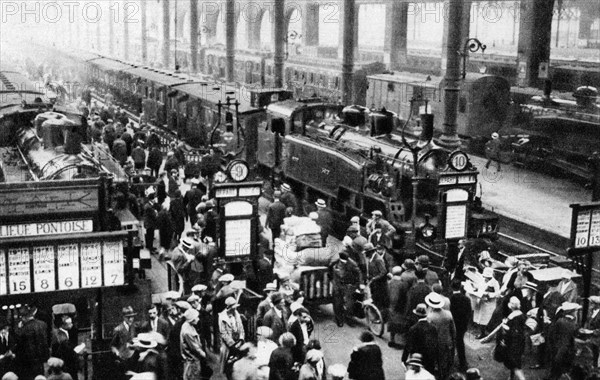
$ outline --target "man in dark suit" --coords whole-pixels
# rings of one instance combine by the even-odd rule
[[[407,295],[407,301],[405,309],[406,321],[406,326],[409,327],[413,325],[416,321],[413,312],[420,303],[425,303],[425,297],[431,292],[431,288],[425,281],[426,272],[421,269],[414,272],[417,278],[417,282],[408,290]]]
[[[420,353],[423,358],[422,362],[424,367],[431,373],[435,373],[438,360],[438,336],[436,328],[427,320],[427,306],[423,303],[419,303],[416,308],[412,311],[418,319],[416,324],[413,325],[408,331],[406,339],[406,344],[401,361],[406,362],[409,356],[415,353]]]
[[[134,321],[136,314],[131,306],[127,306],[122,309],[123,322],[118,325],[113,331],[113,336],[110,344],[112,352],[119,358],[122,360],[127,360],[131,357],[133,353],[129,345],[137,335],[137,328]]]
[[[78,367],[78,359],[73,346],[69,338],[69,334],[73,327],[73,322],[71,317],[67,315],[63,315],[61,318],[61,324],[59,328],[53,329],[51,341],[51,348],[52,356],[63,360],[64,364],[63,368],[65,372],[69,373],[73,379],[77,379]]]
[[[285,333],[279,338],[280,347],[276,348],[272,353],[269,360],[269,380],[287,380],[293,378],[293,369],[294,362],[292,350],[296,342],[294,336],[290,333]]]
[[[384,380],[385,378],[383,367],[382,353],[373,336],[370,332],[364,331],[360,337],[361,345],[355,347],[351,354],[351,358],[348,369],[349,378],[353,380]]]
[[[294,361],[300,363],[305,363],[306,347],[314,329],[314,324],[307,309],[301,307],[293,312],[297,319],[290,325],[290,331],[294,336],[296,340],[296,343],[292,351],[294,357]]]
[[[155,231],[157,227],[157,212],[155,208],[156,202],[155,193],[150,193],[148,196],[148,200],[144,207],[144,220],[145,236],[145,240],[146,248],[151,252],[155,251],[153,244],[154,239]]]
[[[266,226],[271,229],[272,235],[272,240],[274,244],[275,239],[280,237],[281,231],[281,226],[284,222],[284,219],[286,215],[286,205],[280,201],[281,193],[278,191],[274,191],[274,202],[268,206],[266,222]]]
[[[324,247],[326,246],[327,238],[332,231],[333,222],[333,218],[331,212],[327,207],[326,201],[322,199],[318,199],[315,203],[317,207],[317,212],[318,216],[317,223],[321,228],[321,234],[322,246]]]
[[[159,234],[160,246],[167,251],[171,249],[174,231],[172,218],[169,212],[169,206],[165,203],[163,203],[159,212],[157,216],[157,225],[159,230]]]
[[[163,318],[158,315],[158,310],[155,305],[151,305],[147,311],[148,316],[148,320],[143,323],[141,327],[141,331],[146,332],[159,332],[166,340],[169,336],[170,328],[169,323]]]
[[[15,357],[14,354],[16,342],[15,337],[9,326],[7,319],[3,317],[0,317],[0,373],[4,374],[4,373],[15,370],[14,365],[14,361]]]
[[[330,276],[333,281],[333,305],[337,326],[342,327],[345,319],[347,323],[352,323],[352,310],[354,303],[354,294],[356,290],[363,281],[361,272],[357,264],[344,252],[339,252],[339,259],[330,264],[329,268]]]
[[[472,309],[470,299],[462,293],[462,287],[460,281],[452,281],[452,288],[453,292],[450,298],[450,310],[453,317],[456,329],[456,346],[459,362],[459,370],[465,371],[469,368],[466,360],[465,351],[464,336],[468,329],[469,324],[472,318]]]
[[[20,378],[27,379],[32,379],[39,375],[44,375],[44,364],[47,360],[49,356],[48,338],[47,333],[48,329],[46,323],[35,318],[36,308],[25,305],[20,309],[21,321],[21,326],[16,333],[16,342],[15,351],[17,371]]]
[[[275,342],[283,333],[287,332],[287,324],[290,314],[290,313],[287,307],[283,293],[278,292],[271,295],[271,299],[273,306],[265,315],[263,319],[263,326],[269,327],[273,330],[272,339]]]

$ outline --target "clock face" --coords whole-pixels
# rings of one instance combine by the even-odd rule
[[[461,171],[465,169],[468,165],[469,161],[468,156],[464,153],[459,151],[451,154],[450,159],[450,165],[453,169],[457,171]]]
[[[245,180],[248,177],[249,171],[248,165],[242,161],[233,161],[229,167],[229,174],[232,180],[236,182],[240,182]]]

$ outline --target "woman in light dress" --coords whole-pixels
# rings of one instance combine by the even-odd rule
[[[474,312],[473,319],[474,323],[480,326],[480,336],[476,339],[480,339],[486,336],[487,326],[496,308],[497,298],[500,297],[500,284],[494,277],[494,270],[490,267],[485,267],[481,277],[473,276],[464,283],[465,290],[471,301]]]

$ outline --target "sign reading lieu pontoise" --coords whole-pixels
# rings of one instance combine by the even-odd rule
[[[23,224],[5,225],[0,226],[0,238],[22,237],[48,235],[69,234],[76,233],[93,232],[93,224],[92,220],[68,220],[66,221],[62,221],[40,222]]]

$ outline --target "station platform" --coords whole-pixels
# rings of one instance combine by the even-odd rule
[[[487,159],[471,155],[471,160],[480,172],[479,181],[481,187],[483,207],[500,215],[565,238],[570,238],[571,220],[571,209],[569,205],[575,203],[582,203],[591,201],[591,190],[587,190],[581,185],[565,179],[558,178],[510,165],[502,164],[501,171],[497,171],[496,162],[491,163],[489,170],[485,168]]]

